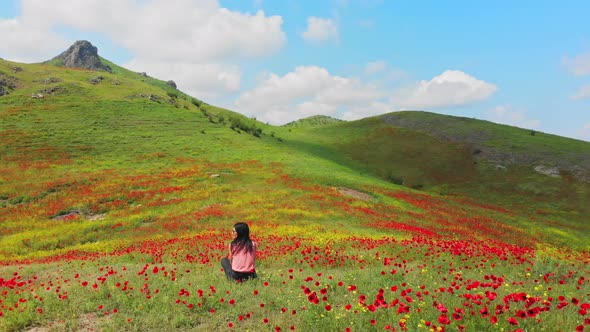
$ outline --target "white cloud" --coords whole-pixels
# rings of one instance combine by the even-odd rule
[[[2,55],[5,59],[13,61],[30,63],[43,61],[53,57],[70,46],[71,43],[62,37],[45,29],[42,25],[35,24],[35,22],[29,25],[27,21],[22,18],[14,19],[0,19],[0,45],[2,45]]]
[[[567,55],[562,59],[562,63],[566,68],[569,71],[573,74],[577,76],[582,76],[590,74],[590,51],[578,55],[571,59]]]
[[[575,100],[590,99],[590,85],[584,85],[586,86],[581,86],[578,90],[571,98]]]
[[[173,80],[177,84],[178,88],[188,94],[210,102],[212,100],[223,97],[227,93],[233,93],[238,91],[241,86],[241,70],[236,66],[225,65],[213,63],[198,64],[183,62],[172,62],[144,61],[136,59],[124,64],[125,67],[138,72],[145,72],[150,76],[159,78],[163,80]]]
[[[128,49],[136,56],[142,58],[174,60],[189,60],[193,62],[199,62],[238,57],[256,57],[271,54],[281,48],[286,40],[285,33],[281,30],[282,18],[278,16],[265,16],[264,12],[260,11],[253,15],[231,11],[219,7],[216,1],[201,1],[179,0],[175,1],[157,0],[142,2],[127,0],[87,0],[83,1],[57,0],[49,2],[42,0],[23,0],[23,22],[37,22],[37,26],[52,28],[62,26],[105,34],[117,44]],[[30,24],[31,31],[36,27]]]
[[[336,24],[333,20],[329,19],[314,17],[308,17],[308,23],[307,30],[302,33],[302,38],[309,42],[315,42],[338,41],[339,35],[338,28]]]
[[[488,112],[487,118],[491,121],[498,123],[505,124],[522,128],[529,129],[537,129],[540,125],[540,121],[536,119],[531,119],[526,115],[526,110],[517,108],[511,105],[500,105]]]
[[[268,72],[258,82],[255,88],[241,94],[232,108],[244,114],[255,117],[261,121],[278,125],[312,115],[326,115],[348,120],[354,120],[401,109],[400,105],[413,105],[412,107],[426,106],[430,107],[468,104],[487,98],[497,89],[494,85],[476,79],[460,71],[447,71],[427,82],[423,81],[418,85],[394,91],[386,87],[389,81],[378,80],[374,83],[354,77],[342,77],[330,74],[326,69],[314,66],[301,66],[283,76]],[[363,71],[378,76],[384,74],[389,75],[392,70],[385,62],[378,61],[367,64]],[[392,94],[398,98],[391,98]]]
[[[129,51],[134,58],[128,63],[136,68],[146,65],[155,65],[155,68],[141,68],[158,78],[175,80],[179,86],[189,90],[201,91],[204,95],[232,92],[239,86],[240,71],[228,64],[244,58],[260,57],[270,55],[282,48],[286,42],[286,36],[282,29],[282,18],[278,16],[266,16],[262,10],[252,15],[221,8],[216,0],[177,0],[173,1],[161,0],[144,1],[130,0],[88,0],[82,1],[60,0],[49,1],[41,0],[21,0],[22,15],[12,20],[0,20],[0,42],[3,58],[26,62],[48,60],[64,50],[74,42],[57,33],[70,30],[102,35]],[[191,84],[197,85],[191,89]],[[210,84],[203,84],[208,80]]]
[[[495,85],[475,78],[461,71],[455,70],[447,70],[440,75],[435,77],[429,81],[421,81],[417,84],[413,86],[403,88],[397,91],[392,98],[392,102],[399,107],[409,109],[424,109],[466,105],[479,101],[484,100],[491,96],[498,89]]]
[[[312,66],[302,66],[282,76],[270,73],[265,79],[260,81],[257,87],[242,94],[235,103],[235,109],[241,113],[256,117],[260,121],[276,124],[282,124],[305,117],[313,115],[324,115],[340,117],[345,113],[350,118],[357,114],[356,118],[362,117],[370,112],[367,108],[369,104],[383,98],[386,94],[377,86],[365,83],[356,78],[346,78],[332,75],[324,68]],[[361,108],[365,112],[358,112]]]

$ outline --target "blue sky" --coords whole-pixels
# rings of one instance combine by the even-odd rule
[[[0,58],[21,62],[37,62],[53,58],[79,38],[88,40],[98,47],[100,55],[120,65],[165,80],[174,80],[180,89],[209,103],[228,108],[272,124],[282,124],[304,117],[319,114],[350,120],[406,109],[415,109],[488,120],[534,130],[590,141],[590,24],[588,20],[590,1],[422,1],[336,0],[317,1],[267,0],[174,0],[3,0],[0,5]]]

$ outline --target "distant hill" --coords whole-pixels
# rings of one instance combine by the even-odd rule
[[[410,111],[391,113],[355,121],[345,122],[324,127],[304,127],[293,129],[294,138],[310,153],[322,156],[367,174],[372,174],[393,183],[417,189],[448,195],[465,195],[504,205],[517,205],[521,208],[537,209],[541,206],[587,214],[590,210],[585,202],[590,201],[590,164],[586,161],[590,154],[590,143],[581,141],[479,120],[449,116],[426,112]]]
[[[299,127],[313,127],[322,126],[330,124],[343,122],[343,120],[338,119],[327,116],[321,115],[312,116],[294,121],[288,123],[282,126],[285,127],[292,127],[290,128]]]
[[[590,181],[590,144],[586,142],[535,131],[470,118],[450,116],[426,112],[407,111],[386,114],[379,117],[384,122],[391,125],[421,132],[445,142],[451,142],[465,145],[472,153],[476,160],[486,160],[495,163],[499,166],[514,165],[531,165],[536,166],[538,170],[553,171],[553,175],[569,174],[586,181]]]

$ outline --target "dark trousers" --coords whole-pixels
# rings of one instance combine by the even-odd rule
[[[255,271],[250,273],[248,272],[242,272],[234,271],[231,267],[231,263],[228,258],[223,258],[221,261],[221,266],[222,266],[227,277],[228,278],[239,282],[250,279],[257,278],[256,272]]]

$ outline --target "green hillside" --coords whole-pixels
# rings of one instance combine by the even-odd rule
[[[322,331],[408,329],[509,330],[516,322],[526,330],[574,329],[585,321],[580,311],[587,305],[590,242],[588,170],[589,143],[476,120],[419,112],[401,112],[346,122],[324,117],[306,118],[289,126],[271,126],[180,92],[165,81],[127,70],[102,58],[113,72],[66,68],[59,63],[23,64],[0,60],[0,81],[4,92],[0,101],[0,331],[104,330],[108,331],[209,330],[318,330]],[[242,284],[229,283],[220,271],[219,260],[226,255],[232,227],[237,220],[250,223],[254,239],[260,243],[257,267],[259,278]],[[556,177],[534,170],[537,165],[556,169]],[[488,317],[497,305],[504,309]]]
[[[113,69],[112,73],[67,68],[48,64],[22,64],[0,61],[0,75],[15,87],[0,99],[2,124],[0,152],[5,171],[17,166],[34,175],[36,162],[45,170],[31,177],[18,178],[18,184],[5,174],[0,184],[1,204],[5,207],[38,199],[41,194],[35,191],[40,179],[48,180],[72,172],[120,169],[130,172],[145,172],[174,164],[177,159],[192,159],[216,163],[239,162],[255,160],[265,163],[277,163],[287,173],[326,185],[361,188],[367,185],[400,186],[443,195],[459,196],[559,219],[569,225],[578,225],[587,230],[586,221],[589,184],[579,178],[588,174],[586,159],[590,154],[590,143],[515,128],[477,120],[445,116],[423,112],[398,112],[351,122],[331,121],[324,117],[313,117],[299,121],[297,126],[270,126],[228,110],[209,105],[170,86],[163,81],[130,71],[104,60]],[[553,167],[558,160],[561,164],[560,177],[553,177],[534,171],[535,164],[544,162]],[[501,153],[524,156],[507,163]],[[568,168],[579,172],[576,178]]]
[[[334,123],[338,123],[344,121],[327,116],[315,115],[287,123],[288,124],[282,125],[285,127],[307,127],[322,126]]]
[[[586,202],[590,201],[590,143],[522,129],[479,120],[453,117],[424,112],[397,112],[356,121],[315,128],[301,128],[294,132],[298,142],[304,142],[310,146],[317,146],[317,154],[327,156],[331,154],[339,163],[345,163],[365,174],[374,174],[389,182],[417,189],[448,195],[463,195],[520,209],[551,211],[558,214],[572,212],[572,217],[582,224],[590,211]],[[554,174],[540,173],[539,168],[553,170]]]

